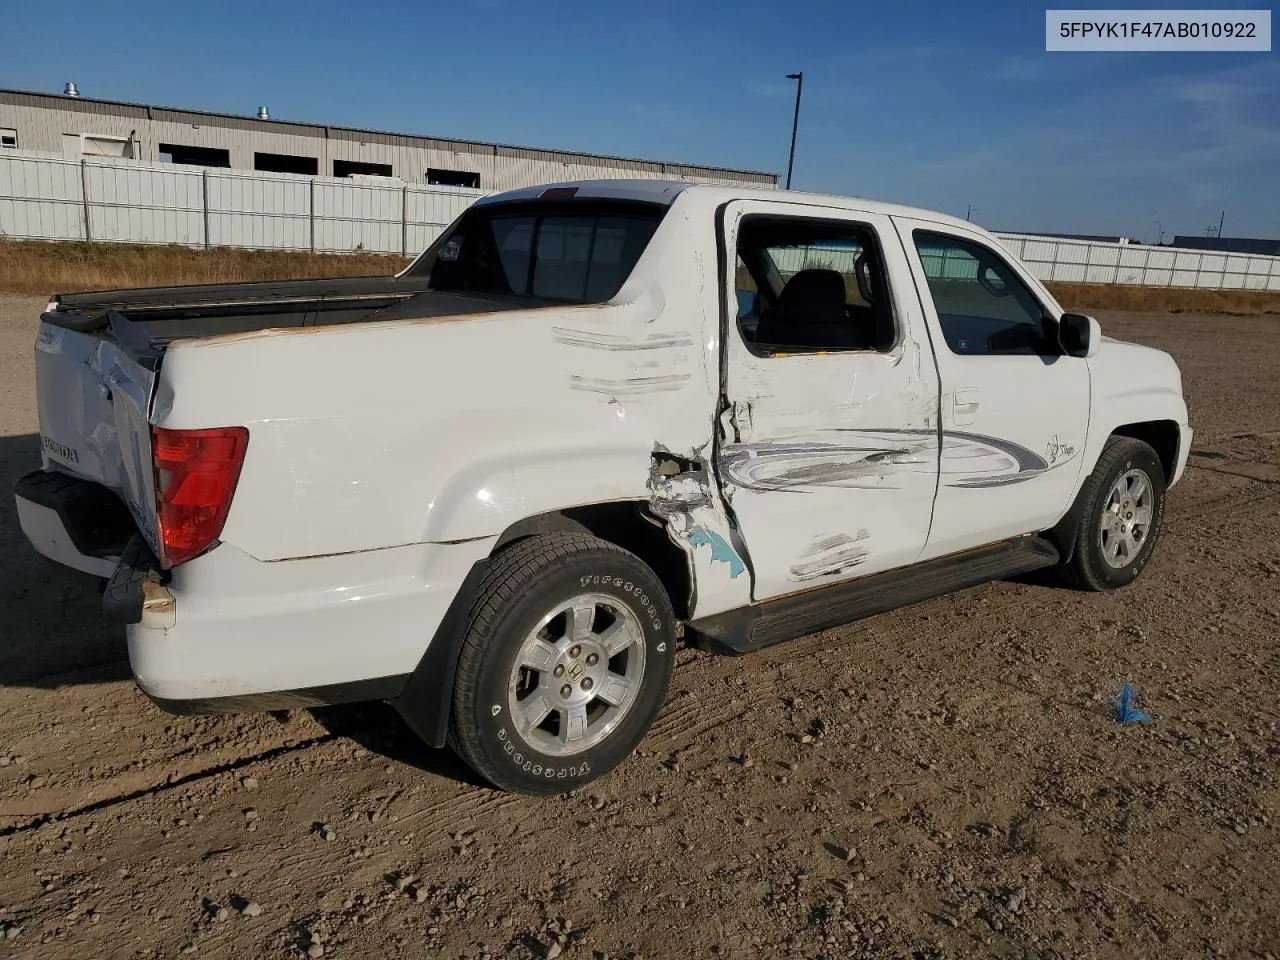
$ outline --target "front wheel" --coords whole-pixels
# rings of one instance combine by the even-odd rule
[[[1154,450],[1143,442],[1128,437],[1111,437],[1080,492],[1081,515],[1072,557],[1062,570],[1067,579],[1076,586],[1095,591],[1111,590],[1132,582],[1142,571],[1152,554],[1162,528],[1166,481],[1161,463]]]
[[[599,777],[621,762],[641,740],[662,705],[675,659],[674,614],[661,582],[649,567],[631,553],[590,535],[558,532],[517,541],[497,555],[483,578],[459,657],[451,718],[451,745],[470,766],[497,787],[519,793],[542,794],[566,791]]]

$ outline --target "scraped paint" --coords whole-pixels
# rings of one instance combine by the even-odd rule
[[[702,526],[695,526],[688,535],[688,542],[695,548],[706,546],[711,548],[711,562],[723,562],[729,565],[731,578],[736,578],[745,571],[745,565],[731,545],[719,534]]]
[[[817,539],[806,554],[797,559],[790,567],[789,576],[791,580],[801,582],[819,578],[844,574],[865,562],[870,555],[870,551],[864,542],[870,538],[869,531],[863,528],[854,535],[840,534]]]

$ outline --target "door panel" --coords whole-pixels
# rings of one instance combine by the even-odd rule
[[[768,291],[741,290],[741,270],[733,253],[746,216],[745,238],[761,220],[811,217],[855,231],[869,240],[867,263],[881,257],[890,277],[909,277],[907,261],[888,218],[780,202],[739,202],[726,208],[723,224],[728,270],[725,295],[732,319],[725,333],[725,379],[729,404],[717,465],[725,493],[751,561],[754,599],[763,599],[908,564],[916,560],[926,543],[937,479],[938,451],[938,382],[916,293],[903,283],[889,284],[884,273],[854,278],[857,244],[818,251],[775,248],[761,274],[783,290],[772,307]],[[825,279],[802,275],[844,270],[850,316],[857,316],[868,294],[876,311],[890,305],[894,331],[887,330],[888,313],[877,313],[865,338],[883,349],[848,347],[863,335],[834,335],[844,347],[824,353],[821,342],[840,321],[830,316],[799,334],[804,346],[764,349],[758,335],[780,328],[778,315],[786,304],[786,284],[800,276],[793,287],[809,286],[816,305]],[[766,305],[759,319],[747,315],[762,298]]]
[[[895,218],[922,300],[936,352],[941,383],[943,428],[939,485],[932,528],[922,560],[1052,527],[1068,509],[1080,470],[1089,414],[1089,373],[1086,360],[1053,354],[1056,326],[1053,306],[1039,294],[1036,282],[983,235],[931,223]]]

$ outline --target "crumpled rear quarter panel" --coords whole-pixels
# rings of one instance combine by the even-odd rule
[[[274,331],[172,344],[162,367],[153,418],[158,425],[180,428],[244,425],[250,429],[248,452],[222,538],[258,559],[268,560],[368,550],[413,543],[453,541],[494,535],[520,518],[577,504],[626,499],[648,500],[652,455],[659,448],[691,455],[710,446],[717,386],[718,316],[714,263],[705,265],[703,251],[714,250],[710,213],[699,216],[706,236],[697,235],[678,200],[613,304],[547,308],[463,317],[415,319]]]

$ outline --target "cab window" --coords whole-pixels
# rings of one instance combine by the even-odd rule
[[[515,202],[474,206],[464,213],[448,236],[443,236],[409,268],[407,276],[429,276],[430,289],[542,302],[576,304],[607,302],[616,294],[631,273],[667,211],[662,205],[619,201],[577,200],[552,202]]]
[[[912,235],[944,338],[950,351],[959,355],[1056,354],[1053,325],[1037,299],[1004,259],[988,248],[953,236],[917,231]]]

